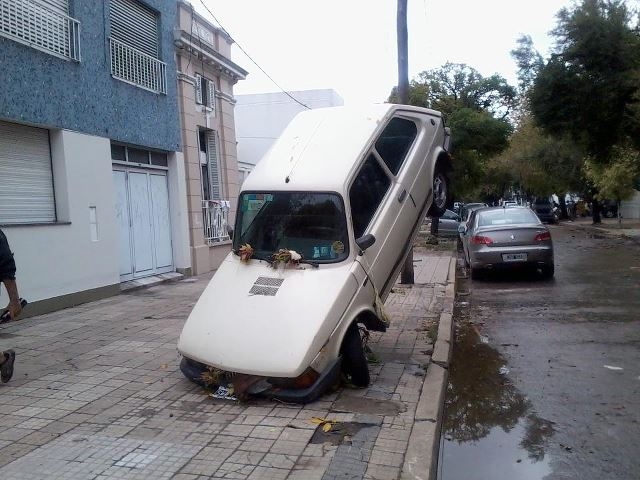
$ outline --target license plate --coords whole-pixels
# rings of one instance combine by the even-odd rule
[[[512,254],[503,254],[502,257],[504,262],[518,262],[527,261],[527,254],[525,253],[516,253]]]

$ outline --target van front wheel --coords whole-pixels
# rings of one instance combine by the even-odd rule
[[[370,379],[368,364],[364,351],[362,341],[359,330],[358,325],[354,323],[349,328],[346,334],[341,348],[342,362],[342,369],[344,374],[349,377],[350,381],[354,386],[363,388],[369,385]]]
[[[440,163],[438,164],[434,172],[433,183],[433,197],[432,202],[427,216],[434,217],[441,217],[445,213],[449,199],[451,194],[449,180],[445,170]]]

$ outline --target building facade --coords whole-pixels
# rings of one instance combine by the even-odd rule
[[[233,85],[246,77],[247,72],[230,60],[232,40],[225,32],[217,28],[196,12],[190,3],[178,1],[178,27],[174,34],[178,74],[178,96],[183,150],[187,185],[187,209],[189,228],[190,256],[194,274],[200,274],[216,269],[231,249],[231,241],[227,226],[234,220],[239,188],[234,113]]]
[[[16,259],[21,294],[30,301],[30,315],[117,293],[123,281],[169,272],[190,272],[185,174],[179,126],[174,35],[177,11],[176,1],[160,0],[0,0],[0,226],[8,237]]]

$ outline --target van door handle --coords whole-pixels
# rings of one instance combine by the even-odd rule
[[[407,193],[406,189],[405,188],[398,196],[398,200],[401,204],[405,198]]]

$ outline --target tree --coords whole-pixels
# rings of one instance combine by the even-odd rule
[[[582,147],[589,156],[591,164],[601,164],[603,169],[591,169],[593,174],[603,173],[610,162],[617,163],[617,157],[610,154],[616,146],[625,144],[636,150],[640,148],[640,119],[639,114],[640,86],[640,29],[634,23],[634,15],[622,0],[583,0],[581,4],[569,9],[562,9],[558,14],[558,24],[553,33],[556,39],[556,51],[539,71],[528,96],[530,108],[538,126],[551,136],[567,136]],[[600,222],[597,192],[593,192],[593,207],[594,222]],[[592,175],[590,179],[595,187],[598,183]]]
[[[604,165],[591,158],[587,158],[585,162],[585,172],[588,178],[598,189],[598,197],[600,200],[611,199],[616,201],[618,208],[618,220],[621,224],[620,209],[620,205],[621,201],[629,198],[634,194],[634,188],[637,183],[640,176],[640,152],[630,147],[621,147],[617,146],[612,149],[612,156],[616,156],[616,161],[612,161]]]
[[[564,197],[566,192],[584,191],[585,184],[581,169],[583,164],[584,152],[580,146],[567,137],[551,136],[545,133],[541,128],[537,127],[530,116],[524,116],[521,121],[515,133],[511,136],[509,148],[502,153],[497,164],[505,164],[503,168],[511,172],[513,179],[513,184],[528,195],[541,196],[548,196],[553,193],[557,193],[565,219],[567,215]]]

